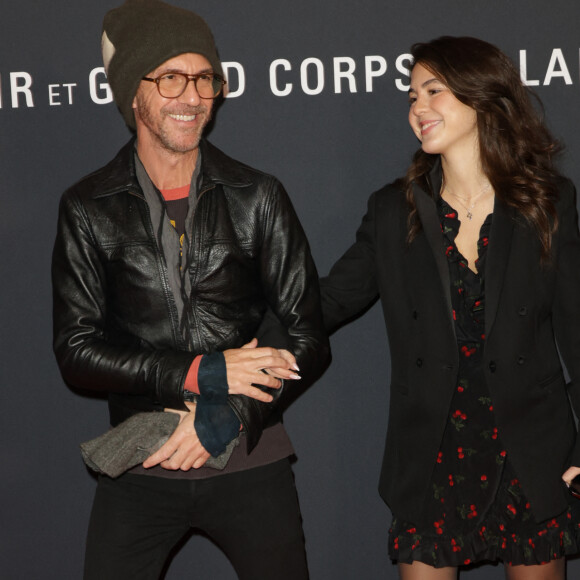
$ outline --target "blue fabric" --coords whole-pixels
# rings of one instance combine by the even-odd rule
[[[225,451],[227,444],[240,434],[240,421],[228,403],[228,394],[227,373],[225,359],[222,351],[202,356],[198,372],[198,381],[200,396],[197,401],[195,423],[195,427],[199,440],[207,451],[215,458]]]
[[[201,397],[209,401],[222,403],[227,402],[228,393],[227,372],[224,354],[220,352],[213,353],[204,355],[201,360],[198,371],[198,384]]]
[[[195,428],[199,439],[203,446],[213,457],[217,457],[225,451],[227,444],[240,434],[240,421],[228,403],[215,403],[200,397],[196,407]]]

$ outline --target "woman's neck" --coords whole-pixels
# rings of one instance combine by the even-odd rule
[[[472,201],[482,196],[482,194],[491,189],[490,181],[483,171],[480,161],[479,156],[473,155],[463,155],[461,158],[451,159],[442,155],[441,157],[443,176],[442,191],[447,190],[448,193],[460,199],[465,203],[469,205]]]

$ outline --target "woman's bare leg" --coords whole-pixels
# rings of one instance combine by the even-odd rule
[[[564,580],[566,567],[565,558],[561,558],[553,560],[546,564],[540,565],[530,565],[532,566],[519,565],[515,566],[505,565],[505,575],[507,580]]]
[[[435,568],[421,562],[416,561],[411,564],[398,563],[399,577],[402,580],[456,580],[457,576],[457,567],[451,567]]]

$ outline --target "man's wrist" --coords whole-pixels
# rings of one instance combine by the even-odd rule
[[[201,398],[214,403],[227,403],[228,393],[227,371],[224,354],[221,352],[215,352],[203,356],[200,361],[197,376],[197,382]]]
[[[200,392],[198,380],[198,376],[199,368],[203,355],[197,355],[193,361],[190,367],[185,380],[184,387],[186,398],[189,393],[198,394],[199,396]]]

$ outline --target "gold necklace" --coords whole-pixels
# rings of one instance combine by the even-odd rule
[[[487,183],[483,188],[479,194],[475,197],[473,202],[469,206],[464,203],[465,199],[466,198],[462,198],[454,193],[444,181],[442,187],[442,192],[446,189],[453,198],[454,198],[463,206],[467,213],[466,214],[467,219],[472,220],[473,216],[472,211],[475,207],[480,198],[491,188],[491,183]]]

